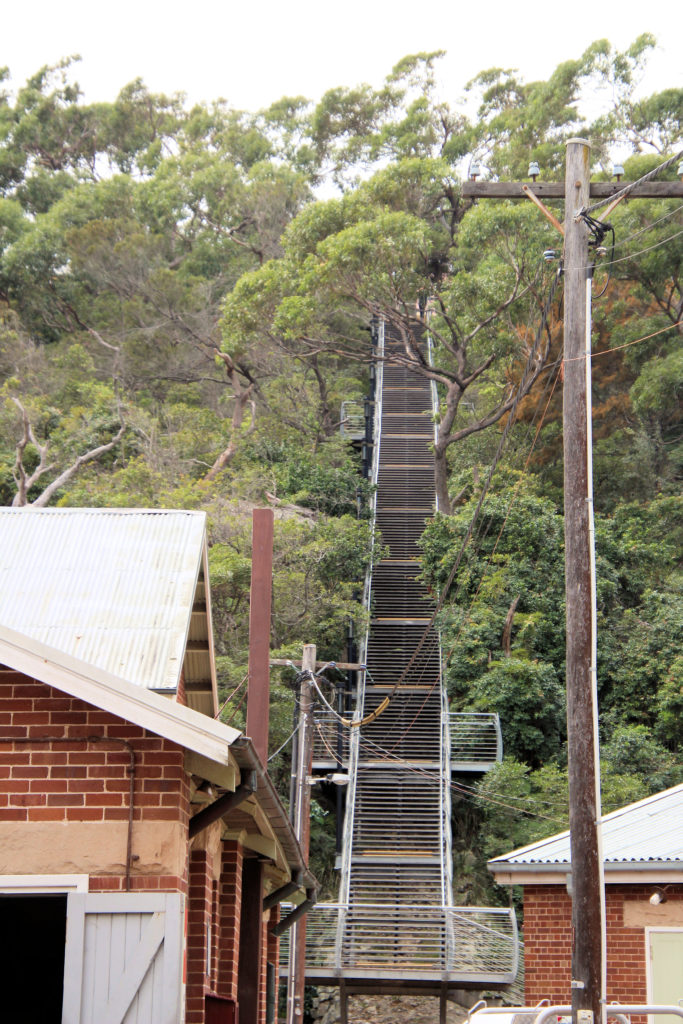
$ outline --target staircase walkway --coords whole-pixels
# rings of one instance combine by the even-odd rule
[[[433,601],[418,577],[420,570],[418,539],[435,504],[432,454],[434,398],[429,380],[409,369],[379,361],[377,377],[374,476],[377,486],[375,516],[387,554],[374,570],[366,588],[372,618],[363,656],[367,669],[358,687],[354,718],[365,719],[391,694],[390,704],[377,717],[338,740],[338,725],[331,714],[317,716],[321,738],[314,751],[314,770],[346,767],[349,774],[339,897],[337,904],[319,904],[307,914],[306,980],[312,984],[342,984],[348,992],[427,990],[437,994],[446,987],[490,987],[510,984],[516,972],[517,944],[514,914],[507,910],[453,906],[450,805],[451,770],[484,772],[502,756],[497,715],[450,715],[441,682],[441,663],[438,634],[432,627],[406,677],[402,678],[433,614]],[[398,341],[380,331],[380,352],[390,356]],[[451,730],[460,745],[451,751]]]

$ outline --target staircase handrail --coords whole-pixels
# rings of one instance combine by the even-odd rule
[[[369,613],[372,599],[372,558],[375,543],[374,534],[376,519],[382,409],[384,337],[384,323],[380,320],[377,333],[377,351],[374,410],[373,447],[370,480],[373,490],[371,502],[371,519],[373,530],[371,545],[371,561],[365,577],[363,600],[363,606]],[[360,728],[353,728],[351,732],[349,747],[348,774],[349,780],[346,796],[346,809],[342,845],[342,858],[340,874],[340,903],[348,905],[353,841],[354,814],[360,739]],[[356,703],[353,717],[355,722],[362,720],[364,709],[366,671],[361,671],[358,677]],[[369,614],[368,624],[359,650],[361,663],[366,664],[369,638]],[[343,936],[344,922],[341,910],[336,945],[340,946]]]

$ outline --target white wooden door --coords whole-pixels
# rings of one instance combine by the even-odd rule
[[[178,1024],[185,1018],[182,995],[183,935],[183,907],[181,894],[155,893],[82,894],[70,893],[67,902],[67,920],[62,1024]]]
[[[651,929],[649,933],[650,957],[649,998],[653,1004],[677,1005],[683,998],[683,929]],[[654,1024],[674,1024],[681,1019],[670,1015],[653,1015]]]

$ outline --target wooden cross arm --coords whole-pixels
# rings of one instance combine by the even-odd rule
[[[563,199],[565,194],[565,186],[563,182],[491,182],[467,181],[462,184],[462,196],[468,198],[526,198],[525,186],[540,199]],[[635,186],[628,198],[683,198],[683,181],[649,181]],[[602,199],[609,198],[625,188],[629,183],[623,182],[595,182],[590,184],[590,199]]]

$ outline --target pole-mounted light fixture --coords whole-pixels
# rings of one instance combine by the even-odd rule
[[[312,786],[324,782],[328,782],[338,786],[346,786],[349,782],[349,776],[345,773],[331,773],[331,774],[319,776],[309,776],[306,780],[307,784]]]

